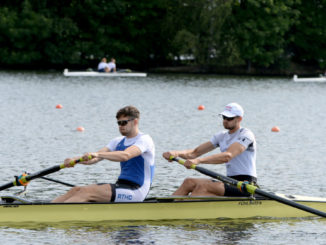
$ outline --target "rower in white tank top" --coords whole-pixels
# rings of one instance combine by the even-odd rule
[[[220,147],[221,152],[225,152],[233,143],[237,142],[244,146],[246,150],[226,163],[227,176],[246,175],[257,177],[256,170],[256,143],[254,134],[250,130],[246,128],[241,128],[232,134],[226,131],[219,132],[212,137],[210,141],[216,147]]]

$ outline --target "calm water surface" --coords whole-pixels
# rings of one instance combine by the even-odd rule
[[[107,144],[109,140],[119,134],[115,118],[116,111],[123,106],[133,104],[141,110],[140,129],[153,137],[156,145],[156,175],[149,196],[162,196],[171,194],[186,176],[202,176],[192,170],[188,170],[174,163],[169,163],[160,156],[165,150],[190,148],[210,139],[213,134],[222,129],[222,121],[217,115],[228,102],[237,102],[244,106],[245,114],[242,125],[249,128],[255,133],[258,145],[257,168],[260,186],[269,191],[303,195],[326,197],[326,185],[324,179],[326,171],[325,157],[326,117],[326,83],[295,83],[285,78],[266,78],[183,75],[150,75],[146,78],[66,78],[60,73],[0,72],[0,112],[2,116],[0,122],[0,136],[2,144],[2,169],[0,176],[3,183],[11,181],[14,176],[25,171],[34,172],[61,163],[65,158],[82,154],[89,151],[95,151]],[[183,244],[326,244],[326,221],[321,219],[305,220],[232,220],[184,222],[119,224],[110,223],[92,224],[40,225],[0,226],[1,244],[164,244],[168,243]],[[119,172],[119,164],[106,161],[90,166],[79,165],[72,169],[65,169],[50,176],[74,184],[83,185],[98,182],[114,182]],[[33,199],[52,199],[68,190],[68,187],[40,180],[35,180],[29,184],[27,197]],[[208,166],[212,170],[225,174],[225,166]],[[282,130],[278,133],[271,133],[272,126],[277,126]],[[12,188],[10,191],[4,191],[0,194],[11,194],[19,189]],[[75,130],[79,126],[83,126],[86,130],[82,133]],[[63,104],[63,109],[54,109],[58,103]],[[200,111],[196,108],[202,104],[206,110]]]

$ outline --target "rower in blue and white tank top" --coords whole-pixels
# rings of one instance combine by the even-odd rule
[[[138,147],[141,151],[141,155],[124,162],[120,162],[121,173],[118,179],[117,183],[122,182],[133,183],[138,188],[124,188],[123,185],[120,188],[118,184],[116,184],[115,192],[115,197],[114,202],[134,202],[143,201],[146,197],[148,193],[153,179],[154,173],[154,166],[155,149],[154,144],[152,139],[149,135],[139,132],[138,136],[131,138],[123,137],[118,137],[110,141],[107,147],[110,151],[123,151],[127,148],[133,145]]]

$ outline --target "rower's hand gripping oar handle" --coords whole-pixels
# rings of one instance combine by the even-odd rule
[[[177,162],[182,165],[184,165],[185,161],[185,160],[179,158],[173,157],[175,156],[170,156],[170,158],[169,159]],[[196,165],[194,164],[189,168],[194,169],[196,169]]]
[[[201,173],[202,173],[211,177],[230,184],[236,186],[240,191],[244,193],[255,194],[256,190],[259,187],[250,184],[249,182],[245,181],[238,181],[232,178],[220,175],[207,169],[203,168],[200,167],[194,164],[193,164],[189,167],[192,169],[196,170]],[[170,160],[172,160],[184,165],[185,161],[185,160],[179,158],[173,157],[175,156],[170,156]]]
[[[80,159],[73,160],[69,162],[70,167],[75,167],[73,166],[77,164],[77,163],[85,161],[83,157],[78,158]],[[60,169],[66,168],[65,164],[63,163],[64,164],[60,164]],[[88,155],[88,160],[91,160],[92,158],[92,156],[90,155]]]

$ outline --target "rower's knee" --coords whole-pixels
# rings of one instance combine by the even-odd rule
[[[75,187],[74,187],[70,190],[71,198],[80,198],[80,200],[83,200],[79,202],[85,202],[89,201],[90,198],[91,200],[92,193],[89,189],[89,187],[87,186],[77,186]]]
[[[83,191],[83,187],[79,186],[76,186],[72,188],[69,190],[69,192],[74,194],[79,193]]]
[[[215,194],[219,196],[224,196],[225,191],[225,187],[223,182],[217,182],[216,185],[215,192],[216,192]]]
[[[192,194],[199,195],[212,195],[223,196],[225,191],[224,190],[224,183],[222,182],[212,182],[211,180],[199,181],[201,180],[197,181],[193,189]]]
[[[196,181],[194,185],[193,191],[196,191],[205,189],[205,184],[199,181]]]
[[[183,184],[182,184],[185,188],[189,189],[193,189],[195,188],[197,184],[196,181],[197,183],[196,179],[192,178],[186,178],[183,182]]]

